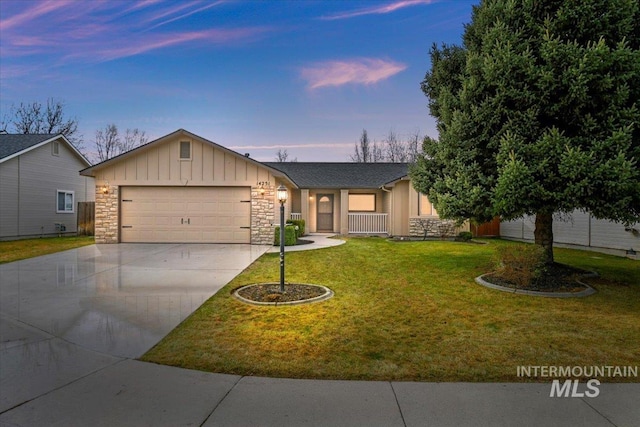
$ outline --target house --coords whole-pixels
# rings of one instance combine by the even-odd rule
[[[576,210],[567,215],[555,215],[553,224],[554,244],[559,246],[590,250],[618,255],[627,256],[634,259],[640,259],[640,223],[636,223],[629,226],[611,221],[597,219],[587,212]],[[507,239],[526,241],[534,241],[535,216],[527,216],[513,221],[504,221],[500,223],[500,236]]]
[[[275,189],[282,184],[288,188],[290,196],[286,204],[287,217],[305,219],[309,232],[360,233],[402,235],[422,235],[417,219],[431,218],[437,221],[437,215],[425,197],[418,194],[409,183],[408,164],[305,163],[262,163],[185,130],[181,129],[118,156],[83,170],[80,175],[95,178],[95,234],[97,243],[140,242],[187,242],[272,244],[274,227],[279,221],[279,205],[275,197]]]
[[[63,135],[41,134],[4,134],[0,135],[0,240],[56,235],[77,232],[77,206],[79,202],[94,201],[94,184],[93,178],[78,175],[78,172],[91,164]]]
[[[292,191],[291,203],[292,217],[305,220],[307,230],[311,232],[333,232],[343,234],[386,234],[394,236],[420,236],[424,234],[421,221],[427,218],[439,221],[438,215],[426,196],[419,194],[412,186],[408,175],[409,163],[321,163],[291,162],[289,163],[265,163],[284,172],[298,185],[299,189]]]

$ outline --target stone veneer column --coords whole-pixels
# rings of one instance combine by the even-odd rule
[[[119,211],[118,207],[119,195],[119,186],[110,185],[106,194],[102,191],[104,185],[96,185],[95,206],[95,243],[118,243],[118,237]]]
[[[264,188],[264,194],[261,194],[261,189],[257,187],[252,187],[251,192],[251,244],[273,245],[274,240],[275,200],[275,187],[270,187]]]

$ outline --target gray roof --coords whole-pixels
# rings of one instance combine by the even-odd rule
[[[407,176],[409,167],[409,163],[351,163],[295,162],[264,162],[269,166],[285,173],[301,188],[339,188],[344,189],[351,188],[374,189]]]
[[[0,134],[0,159],[7,157],[36,145],[40,143],[58,136],[54,134]]]

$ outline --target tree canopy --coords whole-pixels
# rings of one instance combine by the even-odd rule
[[[429,99],[430,112],[437,120],[439,140],[425,139],[421,156],[411,174],[417,189],[428,194],[442,216],[483,222],[497,215],[507,220],[529,215],[536,215],[535,241],[546,248],[547,262],[553,262],[552,214],[582,209],[599,218],[629,223],[640,220],[640,2],[636,0],[586,0],[579,2],[568,0],[486,0],[473,8],[472,20],[465,28],[462,46],[433,46],[430,52],[431,67],[420,87]]]
[[[81,151],[84,149],[82,135],[78,135],[78,121],[75,117],[71,118],[65,116],[65,106],[64,102],[53,98],[48,98],[45,106],[37,101],[26,103],[21,102],[18,106],[12,104],[9,114],[3,117],[0,121],[0,130],[7,132],[23,134],[62,134]]]

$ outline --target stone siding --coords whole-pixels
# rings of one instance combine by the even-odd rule
[[[257,187],[252,187],[251,192],[251,244],[258,245],[273,245],[274,239],[275,203],[275,187],[264,188],[264,194],[261,193],[261,189]]]
[[[409,219],[409,229],[410,237],[424,237],[424,228],[428,223],[429,229],[427,235],[429,237],[453,237],[457,235],[459,231],[463,231],[463,227],[456,227],[449,221],[440,219],[436,217],[432,218],[425,218],[413,217]]]
[[[110,186],[106,194],[102,192],[103,185],[96,185],[95,204],[95,243],[118,243],[119,205],[118,207],[119,197],[119,186]]]

